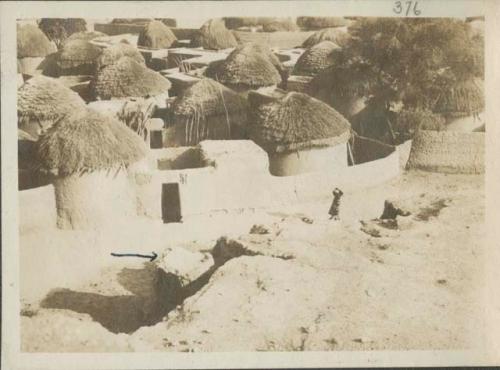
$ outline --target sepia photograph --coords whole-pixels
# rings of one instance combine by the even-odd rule
[[[13,143],[12,179],[17,213],[16,244],[3,245],[5,266],[5,248],[17,250],[19,346],[21,354],[102,353],[213,353],[242,352],[259,353],[419,351],[470,351],[486,349],[491,326],[485,315],[485,263],[489,258],[486,212],[486,145],[491,123],[485,112],[485,14],[482,10],[462,16],[435,16],[425,12],[425,1],[387,1],[387,15],[312,14],[296,6],[280,13],[277,9],[254,16],[240,6],[236,16],[217,11],[195,13],[193,3],[182,12],[162,11],[160,3],[150,15],[126,18],[117,10],[116,19],[96,9],[64,18],[39,10],[37,17],[15,17],[15,53],[1,56],[17,60],[17,71],[2,74],[18,91],[9,91],[17,117],[17,150]],[[441,1],[443,7],[453,7],[452,2]]]

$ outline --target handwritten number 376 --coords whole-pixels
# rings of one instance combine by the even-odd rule
[[[418,2],[419,1],[395,1],[393,9],[394,12],[399,15],[409,16],[413,15],[418,16],[422,13],[421,12],[418,8],[417,10]]]

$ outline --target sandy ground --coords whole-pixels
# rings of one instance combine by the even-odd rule
[[[446,175],[415,171],[407,173],[391,183],[355,192],[344,189],[340,222],[327,219],[331,199],[309,204],[293,204],[287,209],[213,215],[189,219],[183,224],[164,224],[141,221],[118,232],[105,234],[65,232],[46,226],[21,232],[22,350],[27,351],[253,351],[467,349],[482,345],[483,325],[481,311],[484,256],[484,177],[473,175]],[[397,225],[382,226],[372,219],[381,216],[385,199],[393,199],[412,215],[397,218]],[[159,253],[154,263],[132,258],[113,258],[109,252]],[[253,225],[262,225],[250,234]]]

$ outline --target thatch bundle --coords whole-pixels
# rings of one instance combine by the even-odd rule
[[[433,111],[451,117],[463,117],[477,114],[484,110],[484,84],[482,80],[476,78],[458,82],[455,86],[442,92],[437,99]]]
[[[17,27],[17,58],[34,57],[43,57],[56,51],[56,47],[50,41],[46,36],[37,26],[29,24]]]
[[[283,97],[257,106],[252,106],[251,115],[250,137],[259,145],[269,152],[278,153],[318,147],[333,146],[348,141],[350,134],[350,124],[342,115],[324,103],[304,94],[296,92],[290,92]]]
[[[99,70],[90,83],[90,92],[94,99],[108,100],[115,98],[138,97],[151,97],[166,93],[172,84],[160,74],[148,68],[142,64],[129,57],[126,56],[121,58],[117,61]]]
[[[30,121],[36,121],[44,128],[48,127],[58,120],[74,111],[79,110],[85,107],[85,103],[77,93],[66,87],[61,83],[55,79],[42,76],[34,76],[26,82],[18,89],[17,104],[19,124],[22,126]]]
[[[237,41],[232,32],[226,28],[223,20],[219,19],[211,19],[203,24],[202,26],[191,41],[191,47],[202,47],[209,50],[219,50],[237,47]]]
[[[211,79],[205,78],[185,90],[182,95],[177,98],[172,106],[173,120],[183,130],[182,135],[177,135],[183,138],[179,144],[187,146],[195,145],[199,142],[207,139],[218,140],[222,140],[242,138],[245,132],[247,120],[247,104],[246,100],[236,93],[219,83]]]
[[[296,21],[298,26],[303,29],[308,30],[312,30],[326,28],[344,27],[349,25],[349,21],[342,17],[323,17],[301,16],[303,17],[298,17]]]
[[[93,74],[96,68],[96,62],[102,51],[98,46],[94,45],[87,41],[77,39],[65,43],[62,48],[57,54],[54,59],[56,68],[55,75],[89,75]],[[49,71],[51,68],[49,65]]]
[[[138,63],[145,65],[145,60],[141,53],[139,52],[137,48],[129,44],[121,42],[120,43],[112,45],[104,49],[97,61],[98,70],[100,69],[114,63],[124,56],[132,59]]]
[[[90,31],[86,32],[78,32],[73,34],[66,39],[65,42],[68,42],[74,40],[79,40],[90,41],[97,38],[107,36],[107,35],[101,32],[95,31]]]
[[[267,24],[275,22],[279,20],[279,18],[271,17],[225,17],[223,19],[227,28],[230,29],[235,29],[243,27],[252,27],[263,26]]]
[[[71,115],[65,117],[52,126],[38,141],[36,147],[37,169],[61,177],[77,174],[82,174],[95,171],[116,169],[125,167],[142,159],[146,153],[146,148],[142,139],[123,124],[111,117],[88,108],[84,108],[76,111]]]
[[[299,57],[294,67],[292,74],[296,75],[313,76],[317,75],[320,72],[335,63],[335,53],[340,49],[338,45],[330,41],[323,41],[308,49]]]
[[[263,31],[266,32],[277,32],[281,31],[288,32],[294,32],[299,30],[299,28],[295,22],[290,18],[280,18],[268,23],[267,23],[263,25]]]
[[[449,173],[456,173],[473,174],[484,173],[485,169],[485,134],[476,132],[439,131],[424,130],[420,130],[413,140],[409,158],[407,168],[434,172]]]
[[[275,55],[273,58],[266,47],[260,44],[251,43],[241,45],[231,52],[225,60],[219,63],[214,63],[206,70],[206,75],[230,87],[243,87],[249,89],[275,85],[281,83],[282,79],[277,66],[281,66]]]
[[[317,31],[305,40],[302,45],[303,48],[309,48],[323,41],[331,41],[340,46],[343,47],[351,37],[349,33],[343,31],[336,28],[328,28]]]
[[[168,27],[160,21],[151,21],[146,25],[139,35],[137,43],[138,46],[155,49],[162,49],[171,47],[172,45],[177,39],[169,27]]]

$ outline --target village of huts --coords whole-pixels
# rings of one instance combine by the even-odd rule
[[[178,18],[93,20],[49,18],[17,21],[17,75],[19,226],[21,265],[21,349],[32,352],[203,351],[420,350],[469,348],[476,327],[475,284],[480,275],[484,216],[484,19],[320,17],[230,17],[206,20],[196,28],[186,28]]]

